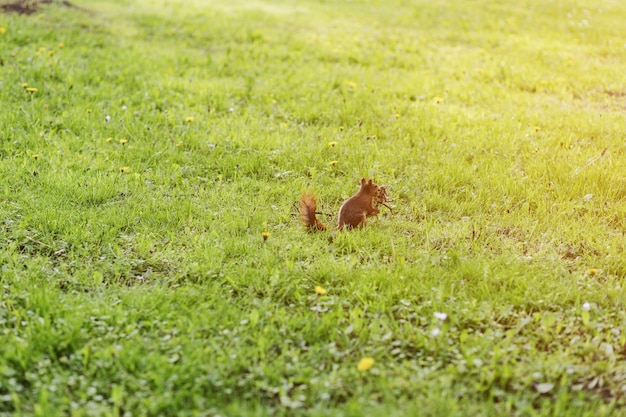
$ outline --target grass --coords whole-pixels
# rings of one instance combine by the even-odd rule
[[[78,3],[88,10],[51,6],[32,16],[0,15],[0,177],[0,354],[0,415],[75,416],[185,415],[422,416],[623,416],[626,342],[624,231],[626,170],[624,132],[626,37],[622,29],[626,6],[608,0],[559,2],[449,1],[342,2],[105,0]],[[323,212],[336,213],[342,201],[355,192],[362,175],[388,185],[395,208],[359,231],[307,233],[299,223],[295,205],[303,189],[316,190]],[[374,358],[371,369],[357,370],[361,358]]]

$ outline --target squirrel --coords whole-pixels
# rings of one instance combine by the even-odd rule
[[[359,191],[344,202],[339,211],[338,228],[340,230],[344,228],[350,229],[365,226],[367,217],[374,216],[379,213],[378,205],[382,204],[389,208],[385,203],[392,200],[387,199],[386,187],[382,187],[362,177]],[[302,221],[309,230],[326,230],[326,226],[316,218],[317,201],[314,194],[308,193],[304,193],[301,198],[300,203],[300,212]]]

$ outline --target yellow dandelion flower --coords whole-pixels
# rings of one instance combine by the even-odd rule
[[[328,143],[328,146],[330,147],[334,147],[339,143],[335,141],[332,141]]]
[[[340,126],[339,129],[342,133],[344,130],[344,126]]]
[[[111,137],[109,137],[105,139],[105,142],[112,142],[113,138]]]
[[[190,123],[194,121],[194,117],[190,116],[189,116],[185,118],[185,122]]]
[[[92,109],[88,108],[87,111],[87,112],[89,115],[92,111]]]
[[[0,35],[4,34],[6,32],[6,28],[4,27],[0,27]]]
[[[536,126],[534,128],[535,132],[539,132],[540,131],[540,127]]]
[[[23,88],[27,88],[28,86],[28,84],[24,82],[25,83],[21,83],[21,85]]]
[[[362,372],[363,372],[367,371],[372,368],[373,364],[374,366],[375,361],[373,358],[369,357],[364,357],[358,362],[357,369]]]
[[[515,17],[510,17],[506,19],[505,20],[506,24],[512,29],[515,29],[517,25],[516,26],[516,21]]]
[[[40,155],[38,154],[34,154],[33,153],[32,158],[35,160],[39,159]]]
[[[123,166],[119,168],[119,171],[123,173],[126,172],[130,171],[130,167],[128,166]]]
[[[176,143],[175,146],[176,147],[181,147],[182,145],[182,143],[178,142],[180,143]]]
[[[48,56],[54,56],[56,52],[54,50],[50,50],[48,54],[50,55]]]
[[[587,272],[590,276],[594,276],[598,274],[599,272],[600,271],[596,268],[589,268],[587,271]]]
[[[123,145],[127,143],[129,141],[126,139],[119,139],[119,143]]]
[[[397,119],[401,118],[400,117],[400,114],[399,113],[395,113],[394,117]]]
[[[64,43],[62,42],[61,41],[58,45],[58,48],[63,48],[64,47]]]
[[[434,104],[440,104],[442,103],[444,99],[441,97],[436,97],[432,100],[436,103]]]
[[[20,50],[16,50],[10,54],[14,57],[18,55],[19,51]]]
[[[350,88],[355,89],[357,88],[357,83],[356,83],[352,81],[348,81],[347,83],[346,81],[346,85]]]
[[[48,49],[45,47],[40,47],[39,50],[40,52],[44,52]]]
[[[336,160],[332,160],[334,161],[330,161],[328,164],[331,166],[333,166],[337,164],[339,162]]]
[[[315,293],[318,295],[325,295],[327,294],[327,290],[320,286],[315,286]]]
[[[262,232],[262,236],[264,241],[266,241],[271,235],[271,233],[267,232]]]
[[[25,89],[27,90],[26,91],[33,93],[38,91],[38,89],[33,87],[29,87]]]

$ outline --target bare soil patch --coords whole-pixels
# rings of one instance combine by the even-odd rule
[[[39,10],[41,5],[55,5],[73,8],[79,8],[72,3],[66,0],[59,1],[49,0],[18,0],[10,2],[1,4],[0,11],[7,13],[16,13],[25,15],[29,15],[34,13]]]

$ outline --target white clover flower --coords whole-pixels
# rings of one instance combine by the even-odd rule
[[[589,311],[591,308],[591,304],[587,302],[585,302],[582,306],[582,310],[587,311]]]
[[[447,314],[442,312],[435,312],[434,315],[434,317],[442,321],[445,321],[447,318]]]
[[[433,337],[437,337],[441,334],[441,330],[438,328],[436,327],[431,330],[431,336]]]

